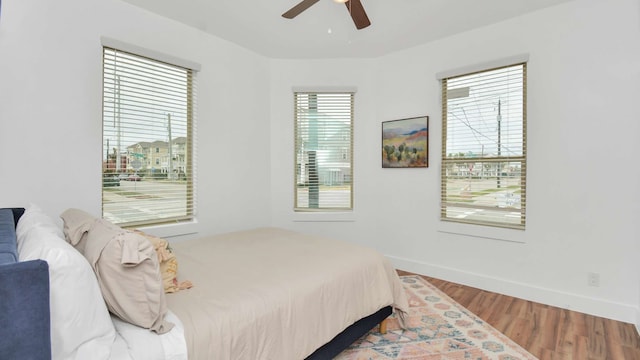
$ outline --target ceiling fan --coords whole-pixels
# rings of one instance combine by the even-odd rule
[[[371,23],[360,0],[333,0],[345,4],[353,20],[355,25],[358,30],[362,29],[370,25]],[[281,15],[285,18],[292,19],[316,3],[321,0],[303,0],[283,14]]]

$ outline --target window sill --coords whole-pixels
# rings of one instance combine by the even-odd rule
[[[447,234],[457,235],[494,240],[519,243],[526,243],[526,234],[524,230],[513,229],[480,225],[468,224],[445,221],[440,221],[437,232]]]
[[[194,221],[171,224],[156,225],[145,227],[137,227],[137,229],[156,236],[163,238],[170,238],[177,237],[194,234],[198,233],[199,226],[198,222],[194,220]]]
[[[355,217],[353,212],[294,212],[293,217],[293,222],[355,222]]]

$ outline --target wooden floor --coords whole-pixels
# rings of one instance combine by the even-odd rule
[[[424,276],[423,277],[460,304],[506,335],[541,360],[640,360],[640,338],[634,325],[580,313],[507,296]],[[399,275],[416,275],[411,273],[399,270]]]

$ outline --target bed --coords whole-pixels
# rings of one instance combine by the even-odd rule
[[[184,326],[189,359],[304,359],[357,321],[382,311],[379,316],[389,315],[390,307],[405,311],[407,302],[398,277],[388,261],[376,251],[368,248],[326,238],[308,235],[277,228],[262,228],[199,239],[175,244],[173,250],[179,260],[181,277],[191,280],[195,285],[192,289],[167,295],[168,308],[180,318]],[[373,317],[374,322],[381,320]]]
[[[303,360],[330,359],[386,318],[394,311],[401,324],[408,307],[406,296],[395,270],[381,254],[367,247],[278,228],[261,228],[213,236],[171,244],[173,253],[178,261],[178,276],[194,283],[191,289],[166,294],[162,290],[160,302],[140,303],[137,291],[147,294],[157,294],[158,285],[140,270],[159,267],[153,248],[146,238],[75,209],[63,213],[64,233],[38,210],[28,209],[16,229],[21,260],[42,259],[49,263],[51,290],[52,359],[81,359],[85,358],[123,360],[246,359]],[[107,279],[117,286],[128,283],[128,287],[118,288],[125,300],[135,303],[135,316],[148,312],[155,314],[155,321],[142,324],[132,320],[118,307],[112,306]],[[117,254],[116,273],[105,273],[109,269],[96,263]],[[139,262],[127,264],[130,260],[137,257]]]

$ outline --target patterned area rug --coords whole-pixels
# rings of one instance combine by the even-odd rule
[[[400,276],[401,280],[407,292],[410,308],[406,329],[401,329],[395,315],[390,317],[386,334],[380,334],[377,327],[361,338],[335,358],[339,360],[438,360],[482,360],[486,359],[507,360],[538,360],[514,342],[453,300],[434,286],[419,276]]]

